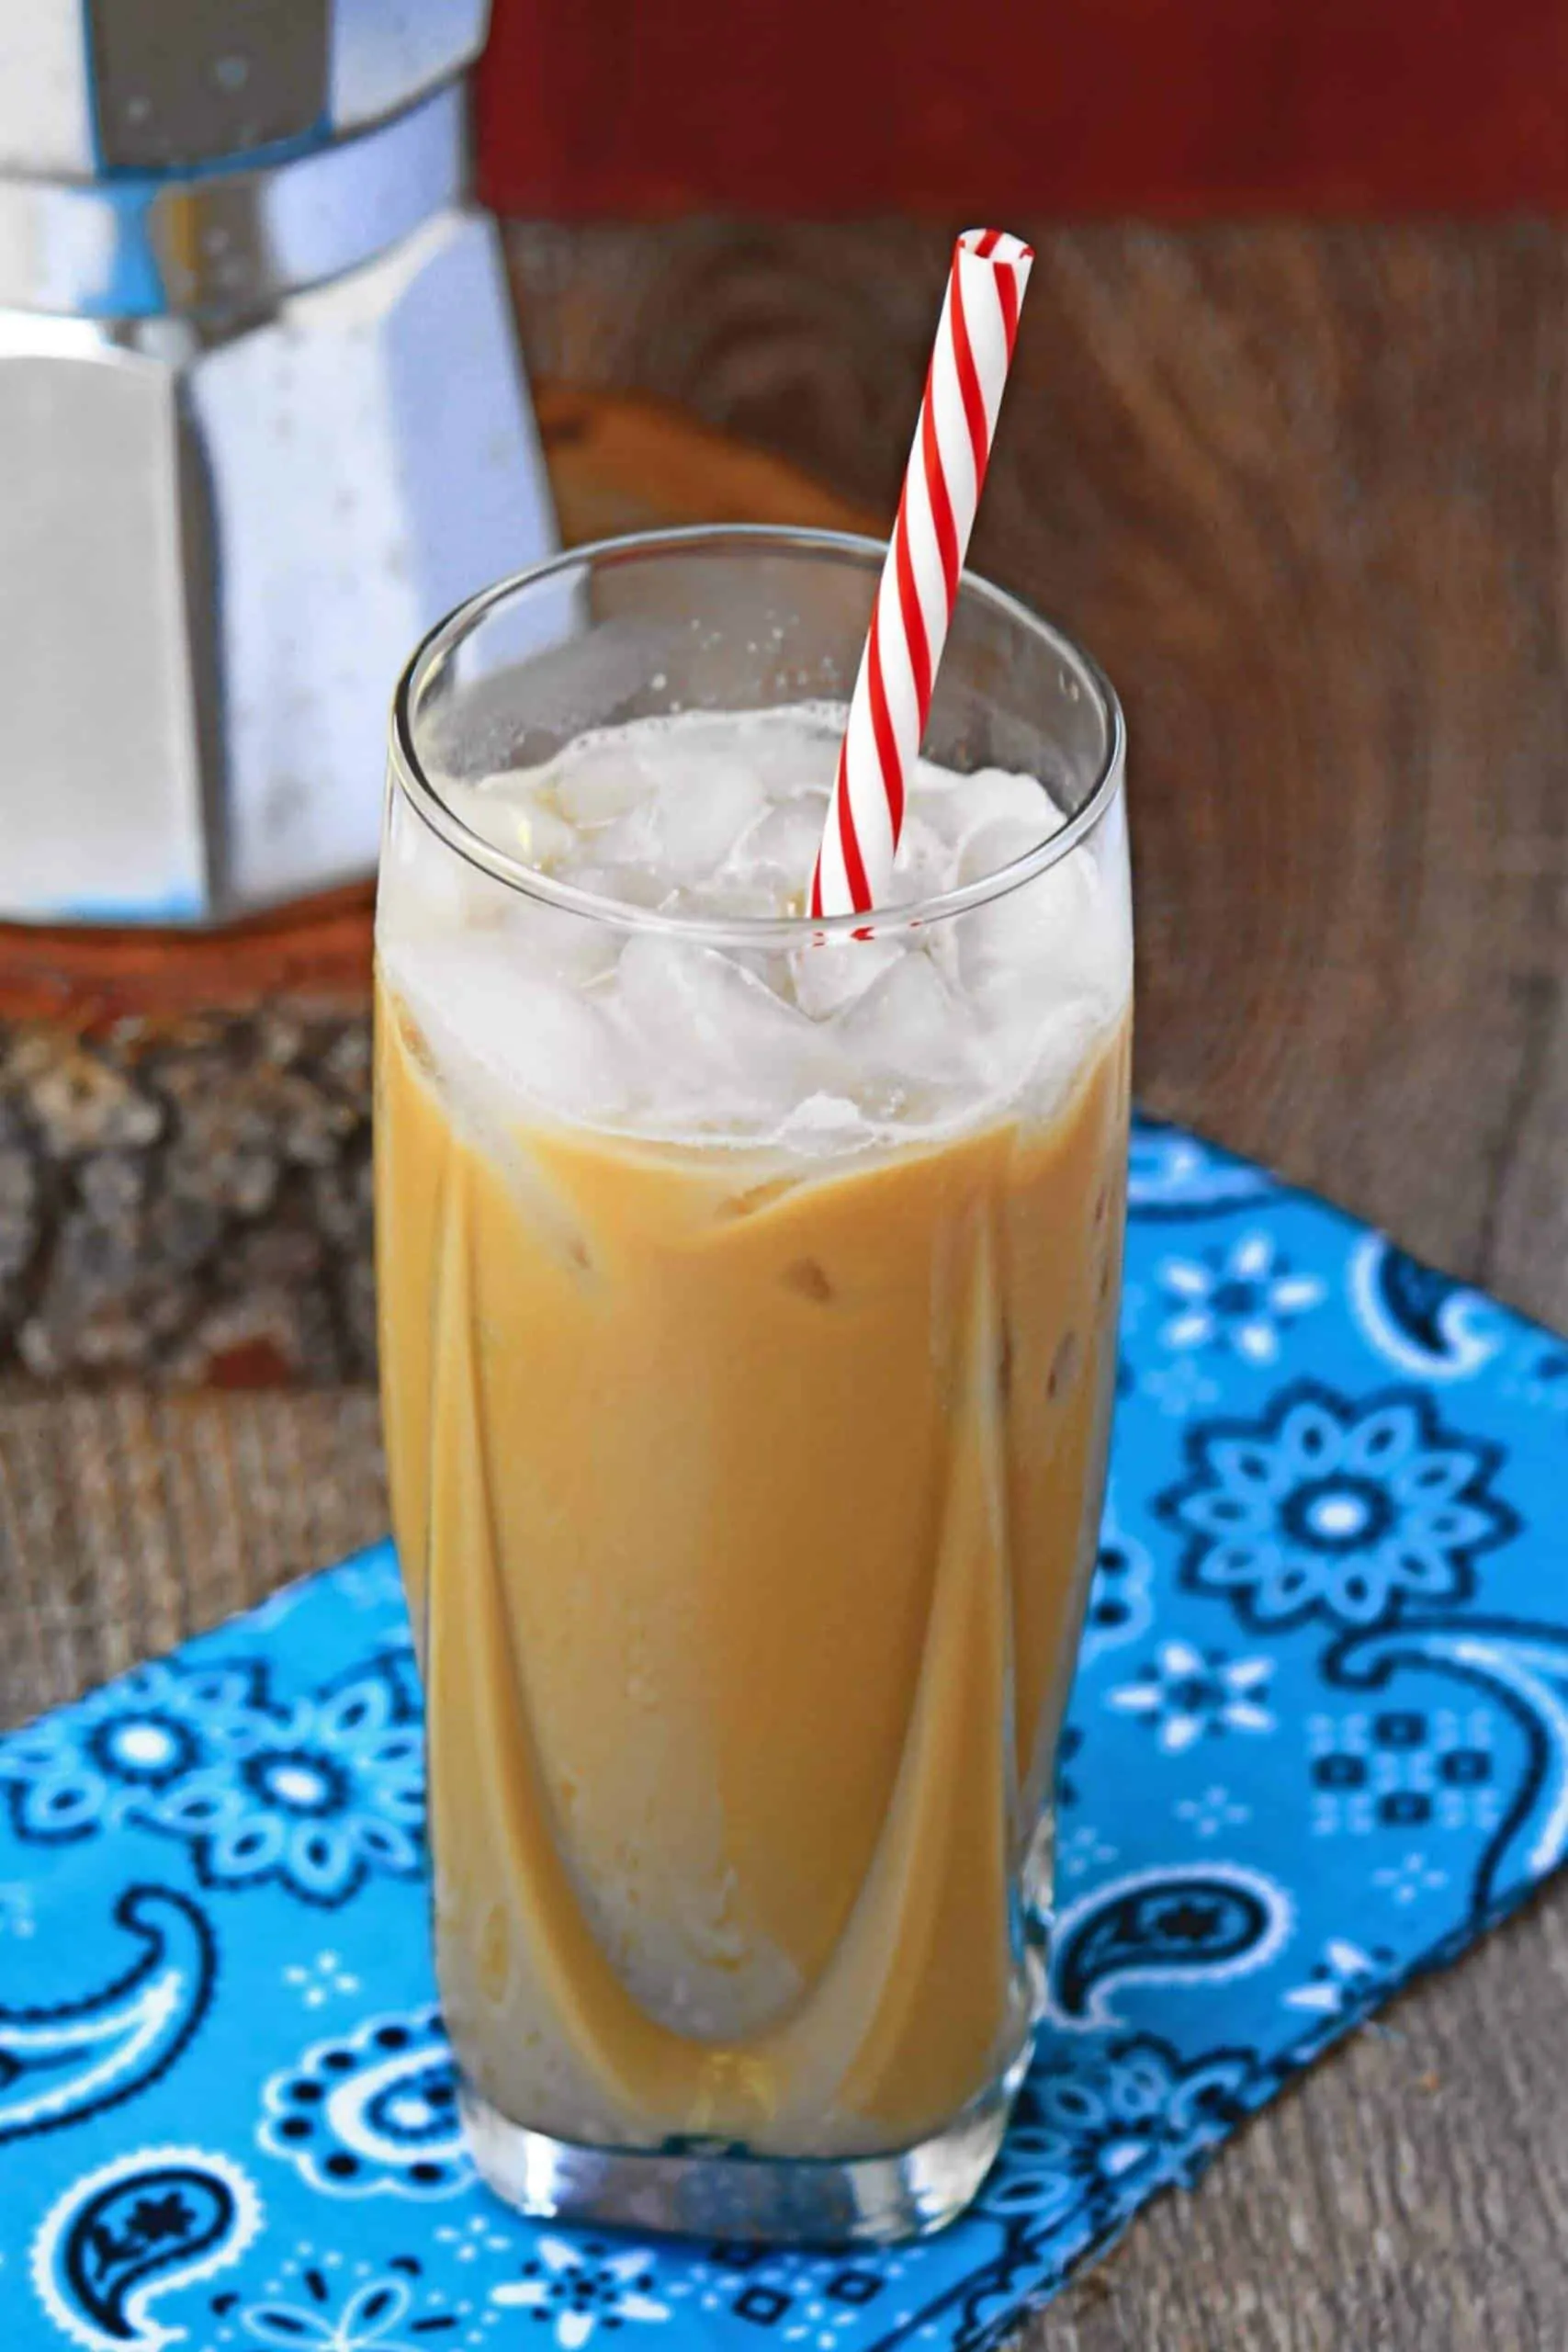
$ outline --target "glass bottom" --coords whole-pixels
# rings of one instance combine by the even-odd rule
[[[1027,2062],[1026,2051],[1006,2075],[935,2136],[895,2154],[827,2159],[755,2156],[728,2151],[643,2153],[566,2142],[510,2121],[465,2083],[458,2100],[472,2157],[482,2178],[502,2199],[530,2217],[725,2242],[763,2241],[781,2245],[827,2246],[894,2242],[931,2233],[957,2216],[973,2199],[997,2155]]]

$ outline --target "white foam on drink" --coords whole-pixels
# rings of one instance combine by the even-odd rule
[[[1043,874],[962,916],[860,939],[704,943],[636,926],[635,910],[706,918],[802,915],[844,722],[841,706],[808,703],[785,709],[646,719],[584,736],[547,764],[441,787],[455,813],[479,836],[552,877],[626,910],[623,926],[537,901],[459,862],[415,820],[396,831],[383,876],[377,934],[383,965],[454,1092],[488,1126],[539,1116],[663,1138],[722,1138],[820,1157],[938,1133],[1018,1106],[1027,1115],[1046,1117],[1128,1000],[1132,948],[1117,820]],[[1059,830],[1066,819],[1042,782],[993,768],[964,775],[922,760],[909,784],[896,897],[907,906],[1000,871]]]

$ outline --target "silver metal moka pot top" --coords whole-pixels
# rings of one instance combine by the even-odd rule
[[[406,650],[443,610],[556,543],[495,223],[468,198],[467,91],[451,74],[478,47],[486,12],[468,0],[0,0],[0,151],[28,164],[0,176],[0,690],[8,745],[0,846],[0,918],[205,922],[373,871],[378,833],[386,706]],[[155,141],[181,168],[143,168]]]
[[[355,268],[464,196],[468,172],[466,90],[452,83],[371,131],[268,164],[193,175],[146,175],[77,183],[30,176],[0,176],[0,305],[104,319],[213,315],[246,311]]]
[[[296,152],[321,145],[406,107],[468,66],[481,51],[490,0],[0,0],[0,170],[78,178],[111,173],[189,169],[264,150]]]

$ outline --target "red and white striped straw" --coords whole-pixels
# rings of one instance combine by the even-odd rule
[[[909,461],[854,692],[810,894],[812,916],[866,911],[886,898],[903,819],[906,780],[919,752],[993,438],[1033,254],[1017,237],[991,229],[967,231],[957,241]]]

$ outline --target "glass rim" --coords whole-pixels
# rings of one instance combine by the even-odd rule
[[[957,595],[980,602],[1065,658],[1096,695],[1105,728],[1105,752],[1083,804],[1059,829],[1021,856],[952,890],[836,916],[664,913],[579,888],[548,876],[473,831],[447,804],[421,761],[415,740],[414,698],[433,668],[502,605],[576,567],[712,548],[848,558],[881,571],[887,544],[866,535],[805,526],[720,523],[654,528],[582,543],[503,578],[464,600],[429,630],[414,649],[394,690],[389,728],[389,771],[412,808],[453,853],[490,877],[539,903],[627,931],[653,933],[706,944],[798,945],[804,941],[871,934],[883,937],[951,920],[1001,899],[1049,871],[1097,830],[1123,790],[1127,730],[1120,701],[1107,674],[1081,645],[1016,597],[966,569],[961,575]]]

